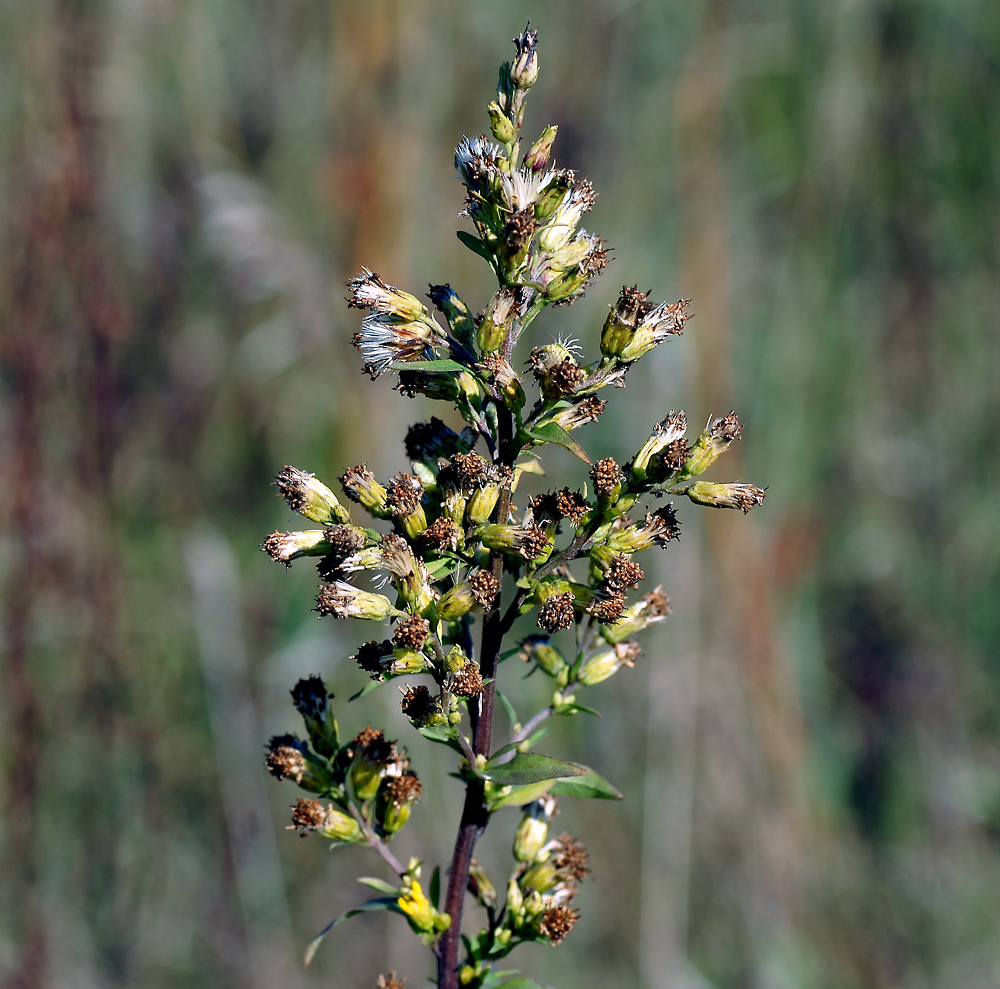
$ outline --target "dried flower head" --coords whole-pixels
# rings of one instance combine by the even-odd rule
[[[622,473],[616,461],[609,457],[597,461],[589,475],[594,485],[595,492],[602,501],[611,501],[622,487]]]
[[[557,905],[548,909],[543,913],[539,926],[540,933],[555,946],[559,944],[572,930],[578,921],[580,914],[578,910],[564,905]]]
[[[414,615],[402,620],[397,624],[392,637],[393,644],[397,647],[418,650],[422,648],[428,637],[430,629],[428,621],[421,617]]]
[[[604,574],[604,580],[607,587],[615,589],[622,589],[637,586],[640,581],[644,579],[644,573],[638,565],[623,555],[614,557]]]
[[[453,675],[452,690],[457,696],[469,698],[483,693],[483,681],[478,667],[473,663],[468,663]]]
[[[574,598],[572,593],[568,592],[548,598],[538,609],[537,624],[547,632],[553,634],[558,631],[571,627],[575,619]]]
[[[403,714],[417,727],[423,727],[438,719],[440,712],[440,708],[437,702],[432,696],[429,688],[424,685],[408,686],[403,694],[400,706]]]
[[[294,736],[290,735],[274,736],[269,741],[268,750],[265,760],[267,768],[270,774],[279,780],[292,779],[297,783],[301,782],[307,766],[305,758],[301,750],[301,742]]]
[[[291,692],[293,704],[298,712],[305,718],[318,718],[324,715],[328,706],[328,699],[332,696],[328,692],[322,679],[317,675],[313,675],[304,679],[300,679]]]
[[[468,581],[477,602],[482,609],[488,610],[493,604],[499,589],[499,581],[489,571],[481,569],[469,574]]]
[[[387,640],[380,641],[371,640],[359,645],[356,654],[352,657],[360,669],[370,674],[373,679],[381,679],[385,668],[384,660],[392,655],[393,647],[392,643]]]

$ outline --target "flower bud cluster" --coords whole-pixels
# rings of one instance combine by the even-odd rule
[[[547,796],[527,805],[516,833],[513,850],[518,866],[508,882],[507,911],[500,940],[513,938],[559,944],[575,925],[580,913],[570,906],[577,892],[577,884],[587,878],[590,872],[587,853],[582,844],[569,833],[548,840],[548,828],[555,810],[555,798]]]
[[[301,715],[307,729],[308,741],[291,734],[272,737],[265,760],[268,771],[278,780],[291,779],[303,789],[329,799],[331,803],[325,804],[320,800],[299,798],[293,809],[291,829],[298,829],[302,836],[316,832],[336,842],[366,843],[370,832],[387,841],[407,823],[414,805],[423,790],[405,752],[379,730],[367,727],[346,746],[340,743],[338,726],[329,702],[332,698],[320,677],[314,675],[299,681],[291,693],[294,705]]]

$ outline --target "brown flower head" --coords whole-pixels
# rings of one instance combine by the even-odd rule
[[[547,632],[553,634],[558,631],[571,627],[575,619],[574,602],[574,597],[572,593],[567,593],[551,597],[538,608],[537,624]]]
[[[415,772],[407,770],[400,775],[389,777],[387,788],[390,800],[398,806],[416,801],[422,793],[422,785]]]
[[[605,591],[596,596],[588,609],[589,613],[595,617],[599,624],[610,625],[617,623],[623,613],[626,600],[625,595],[618,591]]]
[[[481,569],[469,574],[468,581],[477,602],[484,610],[488,610],[492,605],[499,590],[499,581],[487,570]]]
[[[265,761],[268,772],[278,780],[292,779],[297,783],[301,782],[306,769],[306,761],[301,749],[301,742],[293,735],[274,736],[269,740],[268,750]]]
[[[578,910],[559,904],[548,909],[543,913],[539,926],[540,933],[554,945],[558,945],[571,931],[576,924],[580,915]]]
[[[606,586],[613,589],[621,589],[637,586],[640,581],[644,579],[644,572],[638,565],[625,556],[615,556],[605,572],[604,579]]]
[[[382,662],[384,658],[392,655],[393,647],[392,643],[387,640],[380,641],[371,640],[361,644],[353,658],[361,670],[371,674],[372,679],[381,679],[384,667]]]
[[[457,671],[453,676],[452,689],[457,696],[469,698],[482,694],[484,684],[478,666],[470,662]]]
[[[426,725],[440,712],[439,706],[425,685],[408,686],[403,694],[401,702],[402,713],[415,725],[419,727]]]
[[[420,534],[421,543],[433,549],[455,551],[462,534],[457,524],[450,518],[443,516],[437,519]]]
[[[619,491],[622,481],[622,473],[616,461],[609,457],[597,461],[589,475],[594,485],[595,493],[603,500],[610,500],[618,489]]]
[[[402,620],[397,624],[392,637],[393,644],[397,647],[418,651],[422,648],[428,637],[430,628],[429,623],[420,616],[415,615]]]
[[[387,504],[393,516],[411,516],[420,508],[423,488],[418,478],[402,471],[400,474],[393,478],[387,489]]]
[[[569,833],[562,833],[554,839],[556,846],[553,859],[556,869],[565,876],[570,877],[578,881],[584,881],[590,874],[589,859],[588,854],[584,846],[579,840]]]
[[[305,837],[310,833],[324,826],[327,819],[327,807],[318,800],[298,798],[293,808],[291,829],[299,829],[301,837]]]

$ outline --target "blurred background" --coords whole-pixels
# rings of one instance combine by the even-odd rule
[[[625,803],[564,801],[557,827],[574,830],[591,849],[595,875],[578,900],[584,919],[561,949],[524,948],[512,961],[556,988],[996,987],[1000,982],[1000,469],[1000,277],[1000,6],[992,0],[575,0],[527,2],[247,0],[11,0],[0,7],[0,580],[2,584],[0,983],[5,987],[369,987],[391,967],[421,986],[432,965],[398,916],[361,917],[333,933],[304,973],[302,949],[335,914],[366,899],[354,876],[385,873],[373,855],[284,832],[295,790],[266,776],[261,758],[268,735],[299,728],[287,692],[299,676],[319,672],[337,694],[342,729],[353,734],[371,719],[408,743],[426,792],[397,850],[436,862],[449,858],[460,793],[440,752],[416,743],[390,688],[348,705],[363,679],[347,658],[368,630],[314,617],[312,567],[282,571],[257,550],[263,535],[291,521],[269,484],[286,462],[328,479],[364,459],[384,478],[404,467],[404,429],[434,411],[362,376],[342,282],[365,264],[413,293],[447,280],[478,310],[491,292],[487,270],[455,240],[464,195],[450,164],[459,137],[485,131],[498,68],[529,15],[540,32],[540,79],[527,104],[526,134],[558,122],[557,163],[588,174],[601,194],[585,225],[613,245],[616,260],[582,302],[536,321],[535,340],[570,331],[593,353],[602,318],[626,281],[662,299],[692,298],[696,319],[638,366],[600,423],[577,434],[593,456],[629,457],[668,409],[684,408],[695,425],[735,407],[748,428],[711,477],[769,484],[767,502],[748,517],[681,506],[683,540],[642,565],[675,605],[636,666],[587,694],[605,718],[560,723],[544,750],[591,764],[623,790]],[[484,864],[503,863],[518,815],[498,815],[479,853]],[[544,685],[505,667],[506,688],[526,713],[545,702]],[[579,484],[579,463],[556,455],[552,482]]]

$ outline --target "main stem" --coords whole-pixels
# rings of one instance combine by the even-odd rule
[[[466,795],[450,869],[444,909],[451,919],[451,925],[438,941],[438,989],[459,989],[459,955],[462,915],[474,849],[489,820],[483,781],[475,778],[467,784]],[[498,590],[494,603],[484,619],[479,660],[484,685],[478,712],[470,711],[473,733],[473,750],[476,755],[488,756],[491,748],[497,668],[503,640],[504,626],[501,611],[502,592]],[[497,448],[498,463],[512,467],[516,452],[513,447],[513,417],[506,407],[498,406],[499,434]],[[502,490],[496,509],[496,520],[504,525],[507,521],[511,497],[510,486]],[[491,571],[500,586],[503,570],[503,555],[495,551],[491,556]]]

